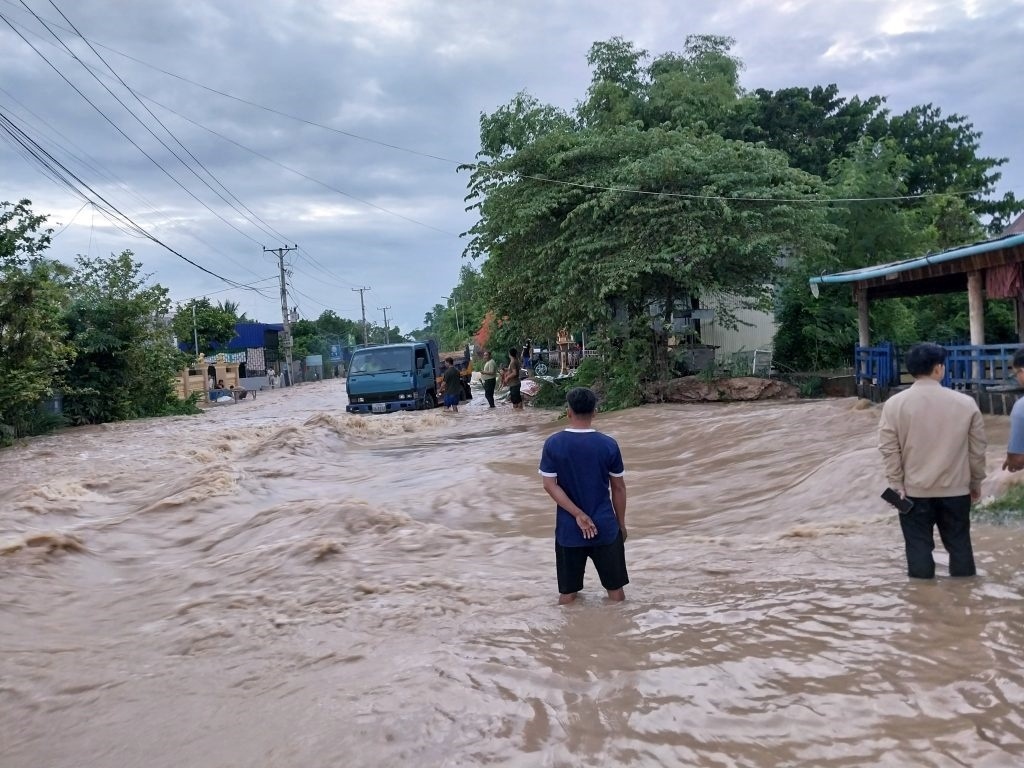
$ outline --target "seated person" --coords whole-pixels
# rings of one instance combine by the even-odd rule
[[[239,386],[237,388],[233,385],[228,388],[231,392],[236,394],[237,399],[245,399],[249,391],[244,387]]]

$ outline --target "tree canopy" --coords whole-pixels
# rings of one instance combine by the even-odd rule
[[[728,297],[739,297],[750,306],[776,307],[781,325],[780,351],[798,365],[849,358],[856,325],[848,297],[829,296],[812,307],[805,279],[825,269],[848,268],[911,256],[951,239],[976,237],[1022,208],[1012,194],[993,198],[1003,159],[980,156],[980,135],[967,119],[926,104],[892,116],[880,95],[843,97],[835,84],[745,92],[740,82],[743,64],[732,52],[732,38],[695,34],[687,38],[682,51],[652,56],[620,37],[593,44],[588,57],[593,80],[572,113],[543,103],[524,91],[480,120],[480,150],[469,172],[467,203],[479,219],[469,231],[465,255],[480,262],[479,317],[491,314],[509,335],[552,338],[560,327],[589,328],[621,350],[625,339],[652,339],[650,358],[676,307],[687,309],[693,296],[714,304],[728,322]],[[879,309],[878,323],[888,331],[910,333],[903,308]]]

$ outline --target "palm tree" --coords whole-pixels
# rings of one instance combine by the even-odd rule
[[[238,303],[228,300],[224,300],[223,302],[219,302],[219,308],[220,310],[233,316],[237,322],[244,322],[249,321],[245,312],[239,315],[238,311],[239,307]]]

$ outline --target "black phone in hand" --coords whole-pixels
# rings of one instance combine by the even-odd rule
[[[881,495],[881,498],[898,509],[901,514],[908,514],[913,508],[914,504],[910,499],[900,496],[900,494],[891,488],[886,488]]]

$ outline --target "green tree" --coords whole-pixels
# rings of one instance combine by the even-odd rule
[[[0,203],[0,445],[8,443],[11,439],[31,434],[48,424],[39,411],[40,402],[57,391],[74,351],[64,340],[63,311],[68,298],[66,288],[67,268],[43,257],[50,240],[50,230],[44,228],[47,217],[33,214],[30,201],[22,200],[16,204]]]
[[[170,305],[167,290],[158,284],[150,284],[130,250],[97,259],[79,256],[70,284],[72,298],[66,316],[68,339],[77,352],[68,374],[64,406],[66,415],[76,424],[96,423],[181,412],[183,408],[175,393],[174,378],[187,362],[187,358],[175,349],[167,315]]]
[[[238,320],[235,312],[237,305],[232,310],[224,305],[214,306],[206,297],[198,299],[193,299],[177,306],[171,325],[172,330],[180,343],[194,347],[196,335],[198,334],[199,352],[205,354],[214,351],[216,346],[226,346],[236,335],[235,326]]]
[[[252,322],[247,318],[246,313],[239,313],[239,307],[238,303],[230,300],[225,300],[218,303],[218,309],[223,312],[232,316],[236,323],[241,322]]]
[[[982,135],[966,117],[955,114],[944,117],[940,108],[927,104],[914,107],[889,121],[889,132],[909,162],[905,178],[907,193],[911,195],[946,192],[961,196],[977,217],[989,217],[989,232],[998,235],[1009,223],[1011,218],[1022,209],[1022,204],[1009,192],[999,199],[990,199],[1002,174],[997,169],[1009,159],[984,157],[979,154]]]
[[[785,153],[792,166],[826,179],[833,162],[850,155],[863,138],[883,139],[888,130],[884,99],[879,96],[847,98],[840,96],[837,84],[824,86],[783,88],[777,91],[758,89],[742,98],[727,119],[722,135],[750,142],[761,143]]]

